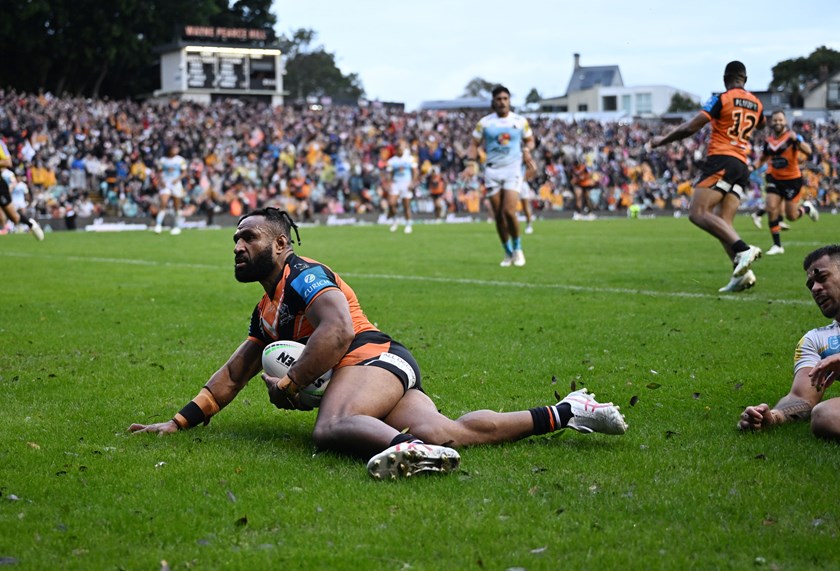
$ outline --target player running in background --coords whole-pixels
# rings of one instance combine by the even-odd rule
[[[161,234],[162,225],[166,215],[170,209],[173,219],[173,227],[170,233],[175,236],[181,233],[181,212],[182,200],[185,194],[183,186],[183,180],[187,175],[187,161],[179,154],[179,147],[173,143],[169,148],[166,156],[159,159],[160,182],[161,186],[159,190],[160,204],[156,220],[155,233]]]
[[[297,235],[297,227],[285,211],[267,207],[242,216],[234,235],[234,275],[239,282],[260,282],[265,293],[251,314],[249,335],[193,399],[169,421],[149,425],[131,424],[131,432],[170,433],[208,423],[213,415],[229,404],[251,379],[261,371],[263,347],[276,340],[293,340],[305,343],[304,351],[282,379],[262,374],[271,403],[281,409],[301,409],[298,392],[332,368],[333,374],[321,401],[313,432],[313,440],[318,448],[365,457],[370,475],[376,479],[405,477],[424,472],[450,472],[459,468],[460,456],[454,447],[507,442],[568,428],[584,433],[624,434],[627,426],[618,408],[611,403],[599,403],[584,389],[572,392],[556,404],[512,412],[474,411],[453,420],[443,415],[423,389],[419,367],[409,350],[376,328],[365,315],[352,288],[328,267],[314,260],[298,256],[293,250],[292,231]]]
[[[575,158],[570,170],[570,176],[575,202],[573,220],[594,220],[595,215],[592,211],[592,203],[589,195],[590,191],[598,186],[591,173],[584,162],[578,158]]]
[[[534,137],[527,119],[511,111],[509,90],[503,86],[498,86],[492,91],[492,107],[494,112],[481,118],[472,133],[472,137],[467,153],[468,169],[472,174],[476,173],[479,146],[483,145],[486,155],[484,178],[487,194],[496,223],[496,228],[505,253],[501,266],[524,266],[526,262],[521,242],[517,211],[520,199],[523,164],[526,170],[526,179],[536,174],[536,165],[530,151],[534,148]]]
[[[533,232],[532,222],[533,216],[533,210],[531,204],[531,200],[534,198],[535,194],[527,179],[523,176],[520,192],[520,202],[526,224],[525,230],[525,234],[532,234]]]
[[[404,209],[406,225],[404,230],[406,234],[412,233],[411,201],[413,197],[413,188],[417,182],[417,163],[406,140],[401,139],[398,144],[397,153],[388,159],[386,168],[390,182],[388,188],[388,218],[393,221],[390,227],[391,232],[395,232],[398,228],[397,215],[397,206],[400,201]]]
[[[665,135],[653,137],[650,146],[654,148],[691,136],[707,124],[711,122],[711,136],[708,147],[705,165],[695,185],[689,209],[690,221],[719,240],[733,265],[733,271],[729,283],[719,289],[720,292],[737,292],[751,287],[757,282],[750,265],[763,254],[760,248],[746,244],[734,229],[733,221],[745,192],[749,187],[749,172],[747,161],[750,148],[750,137],[755,129],[764,127],[763,105],[755,95],[744,89],[747,79],[744,63],[733,61],[726,65],[723,79],[726,91],[711,98],[694,118],[677,126]]]
[[[784,111],[776,110],[771,114],[770,125],[772,131],[767,137],[758,166],[767,165],[765,191],[766,210],[773,244],[766,255],[775,255],[784,253],[780,235],[784,202],[784,215],[790,221],[794,221],[806,214],[815,222],[820,217],[816,205],[808,199],[799,204],[799,197],[803,182],[802,174],[799,165],[800,155],[809,156],[812,150],[809,144],[800,136],[788,128]]]
[[[17,180],[12,169],[13,165],[11,155],[5,142],[0,138],[0,207],[8,219],[15,224],[23,223],[29,227],[34,237],[40,241],[44,239],[44,233],[37,221],[30,217],[22,210],[18,210],[12,201],[11,188],[17,184]]]

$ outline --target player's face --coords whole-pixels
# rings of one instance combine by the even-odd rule
[[[265,221],[261,216],[253,216],[241,221],[234,236],[235,278],[239,281],[245,283],[259,281],[268,277],[276,268],[274,257],[272,238],[263,225],[259,225],[259,221]]]
[[[787,127],[785,115],[781,113],[777,113],[771,116],[771,126],[777,136],[782,134]]]
[[[503,91],[494,96],[492,103],[493,108],[499,116],[503,116],[507,115],[510,110],[510,98],[509,94]]]
[[[807,270],[807,277],[806,286],[810,291],[814,300],[825,317],[833,319],[840,319],[840,266],[830,256],[823,256],[814,262]]]

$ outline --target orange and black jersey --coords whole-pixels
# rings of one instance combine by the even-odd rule
[[[597,184],[585,164],[581,163],[577,163],[572,166],[571,173],[572,183],[574,186],[578,186],[582,188],[587,189],[597,186]]]
[[[771,134],[767,138],[762,150],[762,160],[767,160],[768,164],[767,174],[777,180],[792,180],[803,176],[799,167],[797,137],[789,130],[785,130],[779,138]]]
[[[265,294],[253,311],[251,319],[248,338],[260,344],[266,344],[278,340],[293,340],[305,343],[307,339],[315,329],[304,315],[306,310],[323,292],[337,289],[343,293],[348,302],[355,335],[368,331],[379,331],[369,321],[362,310],[354,292],[343,280],[328,267],[314,260],[291,254],[286,260],[280,278],[275,286],[273,295]]]
[[[706,155],[723,155],[735,157],[746,163],[750,148],[749,140],[754,129],[764,127],[765,122],[762,103],[754,94],[741,88],[733,88],[710,98],[701,110],[711,121],[711,136]]]

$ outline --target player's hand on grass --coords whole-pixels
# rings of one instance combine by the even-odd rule
[[[739,430],[761,430],[777,424],[777,419],[773,412],[767,404],[763,403],[759,405],[747,407],[741,415],[738,424]]]
[[[176,432],[180,429],[173,419],[166,422],[146,425],[135,423],[129,427],[129,431],[133,433],[155,433],[162,435]]]
[[[296,387],[288,375],[281,378],[271,376],[263,372],[262,377],[266,385],[268,391],[270,402],[280,409],[295,410],[301,410],[298,392]]]

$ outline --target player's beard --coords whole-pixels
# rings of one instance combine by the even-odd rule
[[[240,282],[247,283],[259,281],[271,274],[275,266],[272,249],[268,247],[259,252],[241,267],[234,267],[235,278]]]

